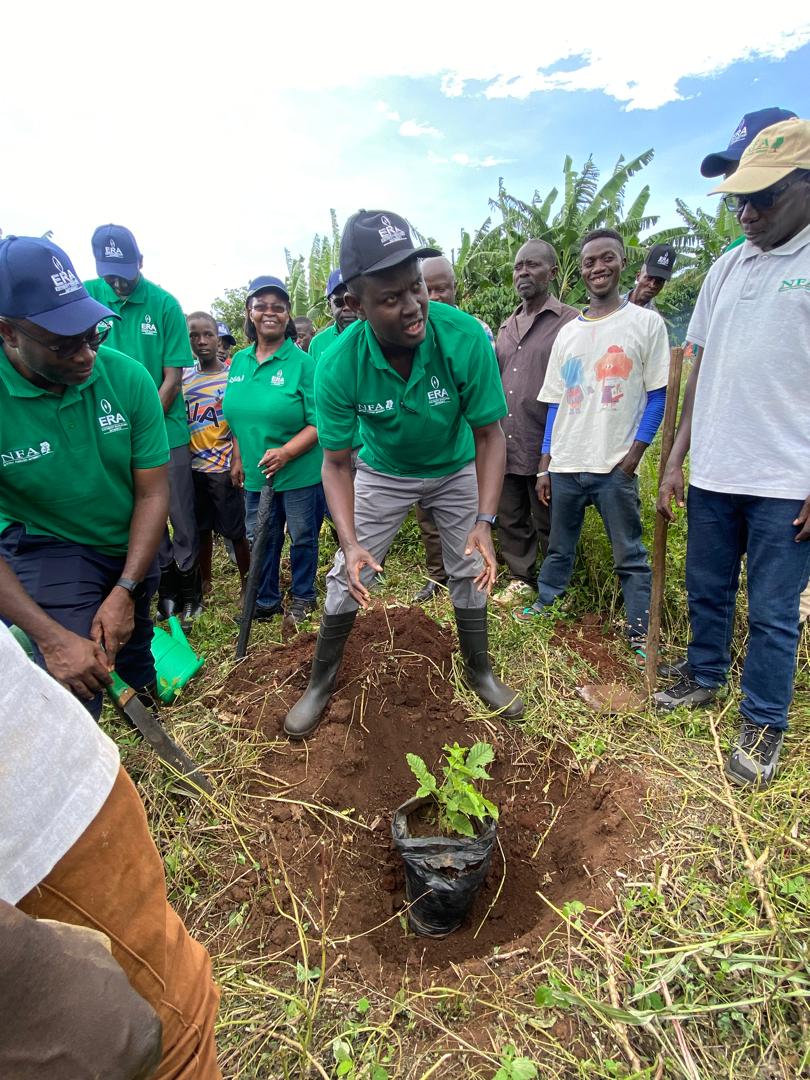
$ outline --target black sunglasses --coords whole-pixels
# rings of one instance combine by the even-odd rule
[[[739,214],[747,203],[755,210],[762,211],[771,209],[779,198],[793,185],[794,181],[790,180],[780,185],[776,185],[766,190],[749,194],[731,194],[723,197],[723,202],[727,210],[734,214]]]
[[[69,359],[78,353],[85,345],[95,352],[107,337],[111,328],[110,324],[104,322],[80,335],[64,336],[56,343],[48,343],[26,330],[19,323],[13,322],[14,327],[24,336],[50,351],[60,359]]]

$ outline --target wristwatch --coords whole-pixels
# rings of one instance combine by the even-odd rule
[[[129,593],[133,600],[139,600],[144,594],[144,586],[143,582],[136,581],[132,579],[122,577],[116,582],[116,586],[123,589]]]
[[[483,522],[488,523],[491,527],[495,528],[498,522],[497,515],[493,515],[482,513],[480,513],[476,516],[475,523]]]

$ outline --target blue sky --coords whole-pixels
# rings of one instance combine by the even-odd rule
[[[755,26],[730,9],[712,10],[701,0],[684,0],[665,10],[617,20],[615,9],[580,0],[574,26],[563,5],[554,13],[540,6],[493,19],[490,7],[411,0],[405,26],[393,23],[394,10],[371,0],[356,0],[349,15],[319,1],[283,12],[237,0],[227,5],[169,5],[150,0],[122,10],[91,0],[75,5],[48,0],[5,15],[4,90],[0,113],[5,139],[0,229],[21,234],[51,230],[85,276],[94,274],[89,239],[96,225],[112,220],[132,227],[145,255],[144,273],[175,293],[187,310],[208,306],[215,295],[260,273],[284,273],[284,248],[307,253],[314,233],[328,229],[330,206],[342,221],[359,206],[395,209],[449,249],[457,244],[460,227],[477,228],[502,175],[510,192],[525,199],[558,183],[566,153],[580,166],[590,153],[606,173],[621,152],[629,158],[652,146],[656,159],[635,182],[652,186],[651,212],[674,225],[674,197],[711,208],[698,167],[704,154],[724,148],[743,112],[777,104],[810,118],[810,19],[802,2],[788,0]]]

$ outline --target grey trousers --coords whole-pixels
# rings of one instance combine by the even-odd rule
[[[498,535],[501,551],[511,577],[525,582],[534,588],[536,584],[536,564],[539,550],[544,559],[547,553],[550,529],[550,509],[541,504],[535,491],[536,477],[506,473],[498,509]]]
[[[193,568],[199,556],[199,539],[195,511],[195,503],[190,451],[188,444],[170,449],[169,474],[169,486],[170,492],[169,517],[172,527],[172,537],[165,528],[158,555],[161,572],[167,569],[174,560],[181,572],[187,572]]]
[[[478,492],[475,465],[471,462],[455,473],[439,478],[415,478],[392,476],[378,472],[359,459],[355,479],[355,528],[359,544],[370,552],[379,564],[384,558],[393,539],[411,508],[417,503],[430,513],[439,531],[444,563],[448,576],[448,587],[454,606],[462,608],[484,608],[487,602],[487,593],[477,590],[474,581],[483,568],[483,561],[478,552],[466,557],[464,549],[478,510]],[[355,610],[359,604],[349,595],[344,554],[339,550],[327,578],[327,594],[323,612],[330,615]],[[367,567],[361,571],[361,579],[367,588],[376,574]]]
[[[430,580],[444,586],[447,586],[447,574],[445,570],[440,536],[431,513],[425,510],[417,503],[415,510],[416,519],[419,525],[425,550],[427,574]]]

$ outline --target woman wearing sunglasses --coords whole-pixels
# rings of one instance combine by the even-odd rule
[[[291,543],[291,596],[286,612],[299,622],[315,607],[315,578],[318,561],[318,538],[324,512],[324,500],[321,479],[322,452],[317,439],[313,388],[315,361],[295,345],[295,328],[291,318],[290,297],[281,279],[264,275],[251,282],[246,300],[245,333],[251,345],[233,355],[222,411],[234,435],[231,475],[235,484],[245,488],[248,536],[254,531],[261,489],[267,479],[272,480],[274,491],[267,547],[254,618],[269,618],[281,612],[280,561],[286,527]]]

